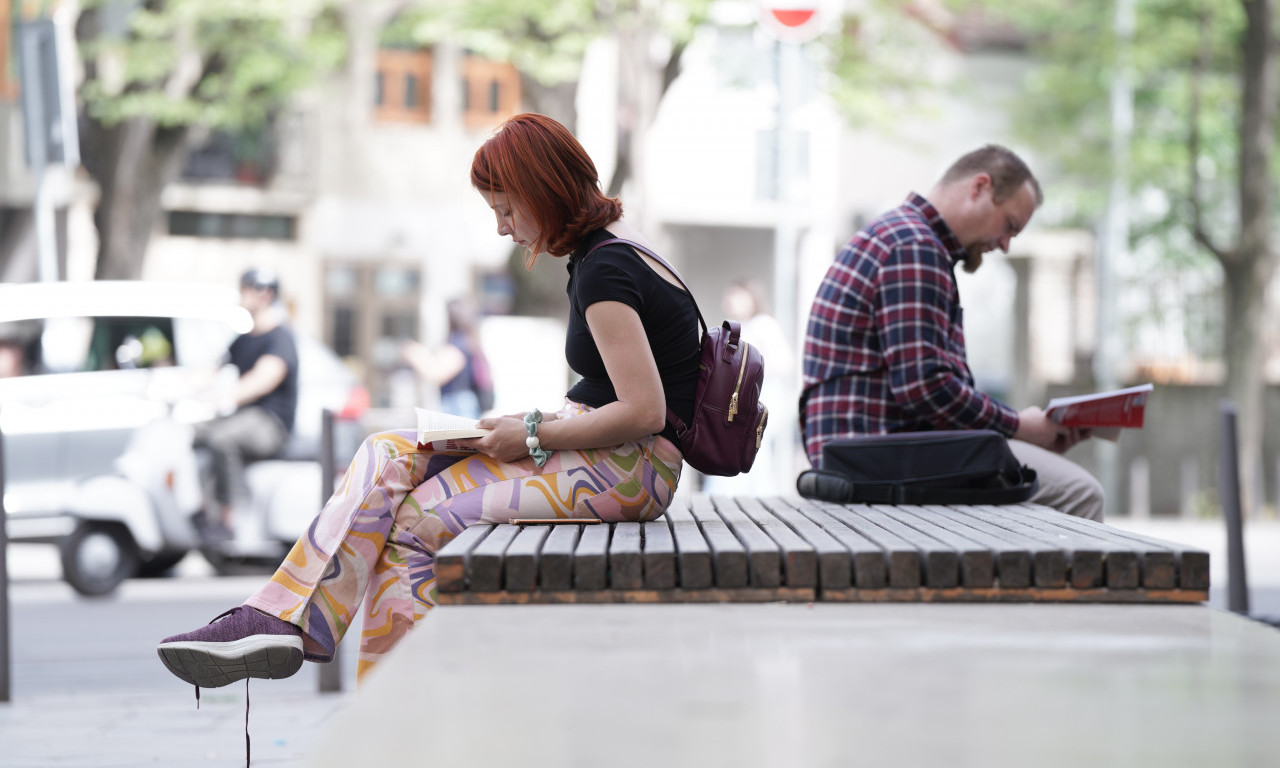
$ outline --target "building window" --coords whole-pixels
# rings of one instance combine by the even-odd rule
[[[168,213],[169,235],[176,236],[234,239],[296,240],[296,217],[289,215],[270,215],[185,211],[175,210]]]
[[[335,351],[363,373],[363,381],[376,407],[393,407],[396,373],[404,368],[400,355],[401,344],[407,339],[415,339],[419,337],[422,276],[418,267],[392,264],[354,264],[330,263],[326,268],[325,339]]]
[[[474,56],[466,56],[463,61],[463,109],[466,126],[473,130],[488,128],[517,113],[521,96],[519,72],[511,64],[493,61]]]
[[[375,87],[375,118],[381,121],[396,122],[427,123],[431,122],[431,93],[432,59],[429,51],[383,48],[378,51]]]

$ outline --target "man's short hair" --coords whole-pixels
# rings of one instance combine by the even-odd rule
[[[995,144],[989,144],[966,154],[953,163],[944,174],[940,183],[949,184],[967,179],[979,173],[985,173],[991,177],[994,202],[999,203],[1016,193],[1029,180],[1034,190],[1037,206],[1043,203],[1043,194],[1039,183],[1023,160],[1008,148]]]

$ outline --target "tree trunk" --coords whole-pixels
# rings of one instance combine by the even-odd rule
[[[1243,0],[1247,21],[1243,42],[1242,103],[1239,167],[1240,239],[1238,248],[1224,258],[1227,342],[1228,393],[1238,409],[1240,429],[1240,484],[1244,514],[1253,514],[1258,508],[1263,430],[1265,417],[1262,354],[1263,345],[1265,293],[1276,272],[1276,257],[1272,250],[1270,218],[1273,200],[1270,175],[1276,125],[1275,0]]]
[[[177,178],[188,151],[188,138],[192,130],[187,127],[163,128],[146,118],[131,118],[112,126],[106,126],[92,120],[87,121],[84,139],[84,166],[99,187],[100,195],[94,218],[99,238],[98,258],[95,273],[96,279],[109,280],[140,279],[142,272],[147,246],[161,213],[161,195],[166,186]]]

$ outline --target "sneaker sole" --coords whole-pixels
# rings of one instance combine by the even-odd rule
[[[303,638],[272,634],[268,635],[255,635],[229,642],[179,641],[159,644],[157,651],[162,663],[177,677],[191,684],[205,688],[221,687],[246,678],[279,679],[290,677],[300,669],[303,662]]]

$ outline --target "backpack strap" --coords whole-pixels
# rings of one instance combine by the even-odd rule
[[[634,241],[622,238],[610,238],[599,243],[588,251],[587,255],[602,247],[613,244],[624,244],[641,251],[655,260],[673,275],[693,301],[700,325],[704,334],[708,331],[708,325],[704,319],[693,293],[675,268],[659,255],[648,248]]]
[[[708,334],[708,326],[701,312],[693,293],[675,268],[659,255],[641,244],[631,240],[616,237],[607,239],[594,246],[585,254],[584,258],[596,250],[607,245],[616,244],[627,245],[648,255],[669,271],[676,279],[694,304],[703,336]],[[677,437],[682,440],[689,427],[669,406],[666,413],[667,421],[675,430]]]

